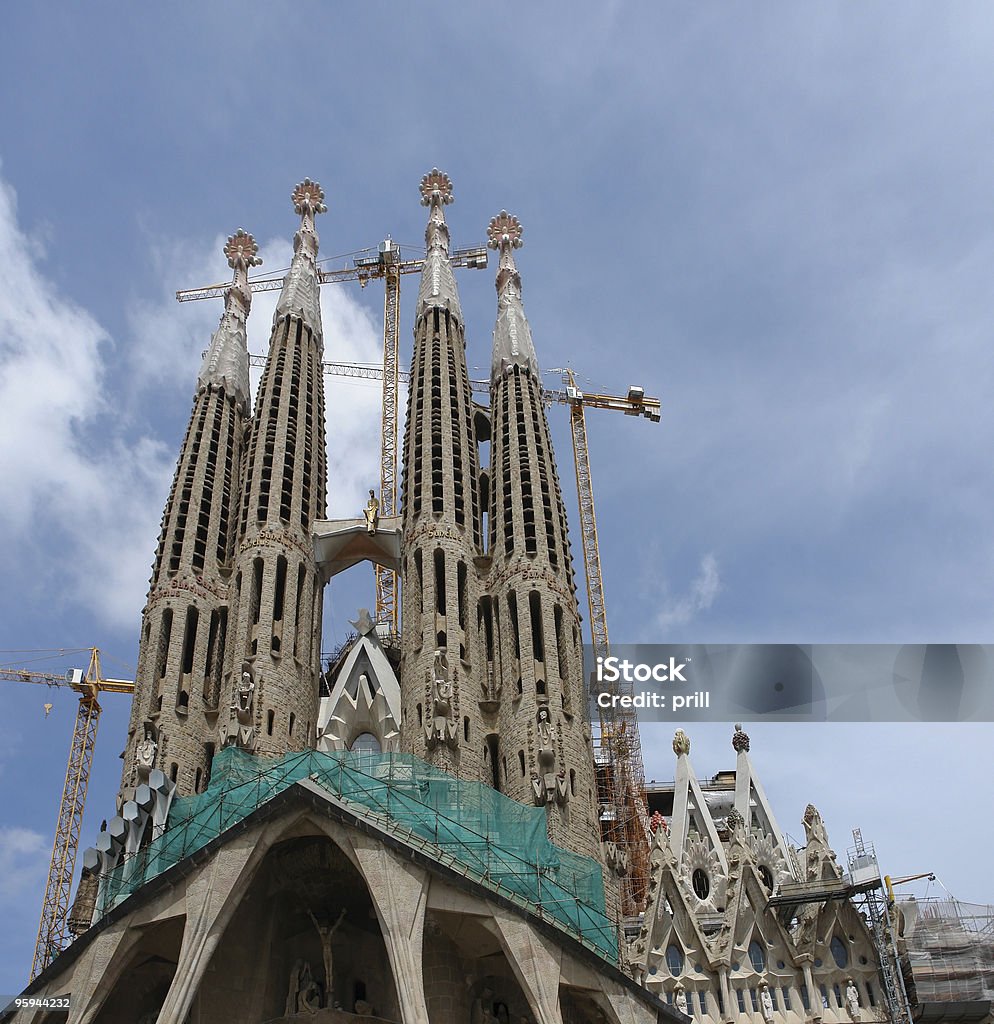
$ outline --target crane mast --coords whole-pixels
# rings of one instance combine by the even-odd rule
[[[90,660],[86,673],[74,668],[63,675],[0,666],[0,679],[68,687],[81,694],[79,701],[67,765],[40,921],[30,976],[31,981],[61,952],[69,939],[68,922],[72,884],[87,791],[101,710],[98,697],[101,692],[134,693],[133,681],[102,678],[99,648],[89,648]]]
[[[625,914],[636,915],[646,904],[649,868],[649,822],[646,810],[644,772],[639,731],[635,710],[613,705],[599,709],[599,727],[594,734],[594,752],[598,778],[599,800],[606,808],[604,838],[618,849],[620,862],[628,867],[622,884],[622,909]],[[579,521],[584,562],[592,645],[594,657],[608,657],[609,637],[585,416],[586,407],[609,409],[659,422],[659,400],[644,397],[642,388],[631,387],[626,397],[584,393],[577,387],[574,372],[567,368],[560,370],[566,392],[551,393],[550,400],[569,405],[579,511]]]

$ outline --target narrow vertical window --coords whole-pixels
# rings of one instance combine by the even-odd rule
[[[434,553],[434,567],[436,607],[436,612],[440,615],[446,615],[445,561],[445,557],[444,552],[440,549],[436,549]]]

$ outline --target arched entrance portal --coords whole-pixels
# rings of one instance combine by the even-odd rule
[[[361,1017],[400,1021],[398,1000],[381,932],[364,879],[336,844],[325,836],[311,835],[287,840],[272,847],[230,922],[209,967],[193,1007],[190,1019],[205,1024],[228,1024],[232,1022],[337,1021],[336,1008]]]

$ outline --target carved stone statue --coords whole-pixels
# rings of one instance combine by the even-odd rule
[[[471,1024],[497,1024],[497,1018],[494,1012],[493,993],[489,988],[485,988],[473,1002],[470,1020]]]
[[[329,1007],[333,1006],[333,955],[331,939],[334,933],[340,926],[346,915],[346,909],[343,907],[334,925],[322,924],[311,911],[307,911],[319,934],[321,941],[326,988],[324,1006]]]
[[[139,778],[146,783],[149,773],[154,767],[155,758],[157,751],[157,745],[154,735],[154,727],[151,722],[145,722],[143,729],[143,735],[138,741],[136,747],[136,760]]]
[[[690,1017],[690,1011],[687,1006],[687,994],[684,990],[684,986],[678,982],[676,993],[673,998],[674,1006],[686,1017]]]
[[[857,1022],[861,1021],[861,1011],[858,990],[852,978],[848,978],[845,995],[846,1008],[849,1016],[852,1021]]]
[[[445,648],[438,648],[434,654],[431,685],[432,714],[425,722],[426,739],[429,749],[443,742],[454,749],[457,745],[458,729],[454,714],[454,686],[449,677],[449,668]]]
[[[819,841],[827,846],[828,842],[827,833],[821,816],[816,807],[812,804],[808,804],[803,815],[803,823],[808,844],[814,841]]]
[[[558,777],[556,771],[556,756],[553,727],[548,706],[543,704],[538,707],[536,718],[536,740],[539,774],[532,779],[535,803],[540,806],[554,802],[564,805],[568,799],[569,787],[566,777],[565,768],[561,768]]]
[[[690,1016],[687,995],[682,985],[677,984],[674,998],[674,1002],[679,1012],[686,1016]]]
[[[691,746],[689,736],[681,729],[677,729],[674,735],[673,744],[672,744],[674,753],[678,756],[683,755],[689,755]]]
[[[367,533],[371,535],[376,533],[379,517],[379,503],[375,496],[374,490],[370,489],[369,494],[369,499],[366,506],[363,511],[363,515],[365,520]]]
[[[300,1012],[315,1013],[321,1008],[320,988],[313,976],[310,963],[303,959],[297,959],[291,971],[288,993],[285,1008],[285,1016],[292,1017]]]
[[[254,717],[254,697],[257,680],[255,670],[251,661],[244,661],[242,665],[240,678],[234,701],[231,705],[228,718],[222,725],[220,730],[223,747],[235,745],[247,750],[254,750],[255,740]]]
[[[772,1024],[774,1017],[774,1009],[771,995],[768,984],[764,982],[761,984],[760,997],[760,1002],[762,1015],[767,1024]]]

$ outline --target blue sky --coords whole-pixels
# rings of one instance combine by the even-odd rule
[[[835,4],[359,5],[275,2],[264,5],[18,5],[6,10],[0,49],[0,509],[3,572],[0,649],[101,646],[109,674],[130,674],[157,529],[200,362],[221,307],[175,304],[175,289],[227,278],[220,245],[239,226],[255,233],[270,271],[287,266],[295,222],[288,193],[305,174],[324,184],[330,212],[319,220],[323,256],[375,245],[384,235],[418,246],[425,228],[417,181],[435,164],[452,175],[457,201],[447,212],[455,245],[480,244],[489,217],[505,207],[522,219],[524,299],[542,366],[573,365],[582,383],[620,392],[637,382],[664,401],[661,425],[591,413],[589,427],[612,637],[623,641],[988,642],[994,613],[992,358],[994,14],[988,4]],[[994,902],[985,876],[994,820],[977,801],[994,767],[991,725],[752,726],[753,756],[784,828],[797,835],[805,803],[817,803],[840,852],[860,825],[892,874],[931,869],[961,899]],[[74,710],[72,694],[7,682],[0,740],[0,992],[18,989],[28,972]],[[330,513],[354,515],[376,475],[378,392],[369,385],[329,381]],[[382,297],[378,290],[325,289],[322,296],[329,358],[376,360]],[[127,699],[107,697],[82,844],[113,814]],[[460,274],[470,365],[487,367],[495,307],[492,271]],[[370,580],[354,576],[329,590],[325,647],[342,637],[357,604],[373,600]],[[731,765],[730,726],[693,729],[694,761],[702,775]],[[671,778],[670,729],[658,725],[643,732],[647,778]],[[569,441],[561,409],[550,411],[567,501],[574,502]],[[252,350],[263,351],[272,305],[257,296],[251,324]]]

